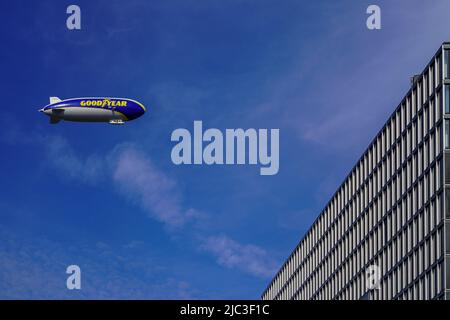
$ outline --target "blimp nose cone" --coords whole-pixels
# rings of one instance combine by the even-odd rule
[[[51,109],[47,109],[44,108],[40,109],[38,111],[47,115],[50,115],[52,113]]]

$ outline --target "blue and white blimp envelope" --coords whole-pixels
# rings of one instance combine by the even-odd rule
[[[74,98],[63,100],[56,97],[50,97],[50,103],[38,111],[50,116],[50,123],[54,124],[60,122],[61,120],[83,122],[107,122],[111,124],[123,124],[127,121],[133,120],[140,117],[146,112],[146,108],[138,101],[126,98],[108,98],[100,97]]]

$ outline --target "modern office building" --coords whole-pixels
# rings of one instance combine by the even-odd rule
[[[323,210],[261,296],[264,299],[450,299],[450,60],[450,43],[444,43],[420,75],[414,76],[411,81],[411,88]]]

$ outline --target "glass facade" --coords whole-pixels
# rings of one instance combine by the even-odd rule
[[[441,299],[450,296],[450,273],[449,269],[450,235],[450,193],[450,169],[450,138],[450,108],[446,108],[450,97],[448,90],[450,44],[444,44],[413,84],[411,89],[373,141],[261,296],[265,299]],[[379,289],[369,289],[366,279],[366,273],[370,266],[378,266],[381,275]]]
[[[444,246],[445,256],[445,267],[444,271],[445,287],[445,298],[450,300],[450,46],[448,45],[444,45],[443,57],[444,73],[444,104],[445,108],[444,117],[447,128],[447,132],[445,134],[445,138],[447,140],[444,152],[445,170],[445,175],[449,177],[444,180],[445,196],[445,206],[444,210],[445,214],[445,242]]]

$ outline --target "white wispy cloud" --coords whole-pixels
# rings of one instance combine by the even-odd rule
[[[194,240],[201,249],[211,254],[215,257],[218,264],[228,268],[237,269],[254,276],[263,278],[272,276],[276,270],[274,261],[266,250],[252,244],[242,244],[224,235],[209,235],[205,225],[211,223],[211,215],[196,209],[185,206],[176,180],[170,177],[155,165],[149,156],[136,145],[128,143],[121,143],[105,154],[98,154],[82,155],[71,146],[66,139],[60,136],[51,136],[32,134],[30,139],[20,141],[16,138],[22,136],[20,127],[15,127],[14,131],[9,136],[7,143],[14,143],[33,144],[37,142],[44,146],[46,161],[49,170],[59,170],[64,177],[86,183],[92,184],[112,182],[120,194],[129,200],[138,205],[147,213],[149,217],[160,222],[172,231],[180,230],[190,221],[189,228],[185,228],[179,235]],[[103,243],[97,243],[97,249],[105,249]]]
[[[184,212],[181,206],[175,181],[166,176],[162,171],[158,169],[146,155],[135,147],[130,145],[126,145],[117,147],[113,154],[114,162],[112,176],[114,181],[121,190],[125,192],[133,199],[139,203],[141,207],[149,213],[155,219],[169,226],[180,226],[184,224],[188,218],[188,214]]]
[[[152,217],[170,226],[181,226],[189,219],[202,219],[206,215],[192,208],[184,210],[177,194],[177,185],[175,181],[169,178],[153,164],[151,160],[142,152],[132,145],[121,145],[114,152],[114,160],[113,179],[125,191],[138,201],[143,208],[150,213]],[[264,278],[272,276],[276,270],[276,263],[263,248],[250,244],[242,244],[224,235],[208,236],[200,244],[201,249],[215,256],[219,264],[228,268],[241,270],[253,276]]]
[[[105,155],[91,154],[86,156],[80,155],[71,147],[67,140],[59,136],[46,137],[36,136],[39,141],[45,142],[47,159],[50,168],[62,171],[64,177],[78,180],[85,183],[95,184],[100,180],[104,181],[110,177],[119,192],[139,205],[150,216],[170,228],[179,227],[188,222],[202,217],[193,209],[183,210],[176,182],[155,166],[150,158],[135,145],[126,143],[118,145],[111,151]]]
[[[93,183],[98,180],[98,178],[102,176],[104,172],[105,164],[104,158],[95,154],[89,155],[87,158],[79,157],[65,139],[59,136],[52,137],[38,137],[39,140],[44,143],[47,149],[47,156],[53,166],[62,171],[71,178],[75,178],[86,182]]]
[[[213,254],[216,258],[218,263],[228,268],[237,269],[241,270],[251,275],[258,277],[265,278],[273,276],[276,271],[276,263],[265,250],[260,247],[250,244],[242,244],[224,235],[206,237],[201,247],[202,249]]]

